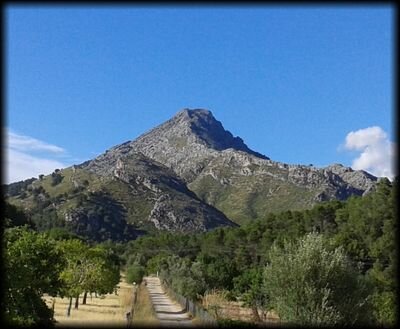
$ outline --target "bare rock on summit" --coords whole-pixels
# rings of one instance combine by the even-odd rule
[[[189,110],[185,109],[178,113],[171,119],[144,134],[129,144],[135,150],[141,152],[148,157],[161,163],[171,168],[181,177],[187,182],[192,181],[201,172],[211,159],[219,155],[220,151],[228,149],[232,149],[245,152],[264,159],[268,159],[267,157],[249,149],[240,137],[234,137],[230,132],[225,130],[220,122],[216,120],[210,111],[202,109]]]

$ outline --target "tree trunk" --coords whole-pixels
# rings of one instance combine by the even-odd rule
[[[133,293],[133,304],[135,305],[137,301],[137,293],[136,288]]]
[[[67,317],[69,317],[71,312],[72,304],[72,297],[70,297],[69,304],[67,311]]]
[[[82,305],[86,305],[87,293],[88,292],[85,292],[83,298]]]
[[[54,319],[54,315],[55,307],[56,300],[53,296],[52,301],[52,319]]]
[[[253,317],[255,322],[261,322],[261,319],[259,315],[257,305],[253,305],[251,308]]]
[[[79,295],[77,295],[75,301],[75,309],[78,309],[79,303]]]

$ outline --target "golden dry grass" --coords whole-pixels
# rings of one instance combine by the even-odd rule
[[[202,304],[205,309],[208,309],[209,312],[215,316],[215,312],[217,312],[218,318],[222,319],[241,320],[239,321],[253,322],[254,320],[253,314],[251,309],[243,306],[241,302],[229,301],[226,297],[226,293],[222,291],[214,290],[212,292],[206,293],[202,300]],[[265,314],[261,314],[259,311],[260,316],[263,318],[263,322],[271,324],[279,324],[279,317],[272,312],[265,312]]]
[[[92,298],[88,295],[86,305],[79,304],[79,308],[75,310],[74,306],[75,298],[73,301],[70,317],[66,315],[69,302],[69,298],[55,298],[54,317],[55,318],[57,327],[68,326],[77,326],[81,327],[88,326],[100,326],[127,327],[126,313],[130,311],[132,306],[133,285],[126,283],[123,278],[118,286],[117,294],[110,294],[100,297],[93,296]],[[47,296],[43,297],[50,308],[54,299],[54,298]],[[80,303],[82,302],[83,295],[80,295]]]

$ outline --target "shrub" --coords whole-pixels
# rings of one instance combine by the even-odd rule
[[[132,283],[135,282],[136,284],[140,284],[142,281],[143,277],[145,273],[145,270],[143,266],[136,264],[132,264],[134,265],[130,265],[127,270],[126,280],[128,283]]]

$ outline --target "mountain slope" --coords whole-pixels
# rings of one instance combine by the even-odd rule
[[[119,181],[124,183],[134,190],[134,194],[140,199],[143,197],[145,192],[149,194],[146,198],[147,201],[151,201],[152,208],[146,220],[152,222],[157,229],[169,230],[185,232],[203,231],[220,226],[232,226],[236,225],[226,218],[224,214],[200,200],[174,172],[161,164],[151,160],[142,154],[132,150],[128,144],[124,147],[120,147],[117,151],[109,151],[83,166],[83,168],[106,178],[113,177]]]
[[[169,169],[164,166],[149,159],[140,153],[133,152],[117,155],[108,152],[93,160],[78,166],[73,166],[44,177],[40,180],[35,180],[25,188],[23,183],[20,192],[9,198],[10,202],[20,206],[34,215],[34,220],[41,229],[48,229],[52,227],[65,227],[73,232],[90,239],[100,241],[108,239],[121,241],[133,239],[147,231],[164,230],[182,232],[202,232],[220,226],[237,226],[221,212],[205,203],[186,187],[186,184]],[[54,184],[54,176],[62,177],[58,183]]]

